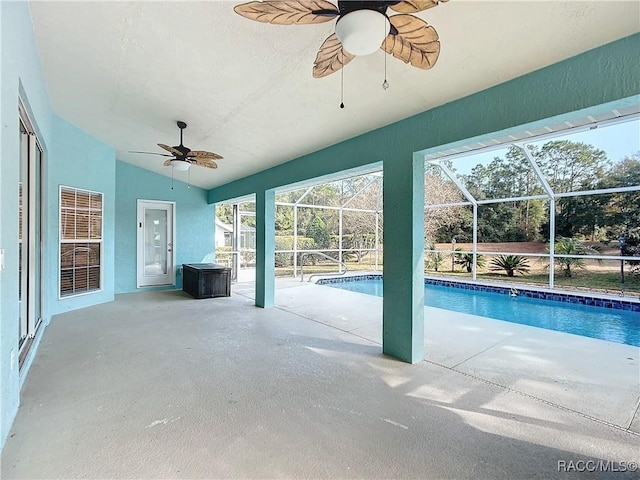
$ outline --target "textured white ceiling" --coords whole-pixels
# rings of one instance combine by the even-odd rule
[[[127,153],[130,149],[161,153],[156,143],[178,144],[177,119],[189,123],[183,143],[191,149],[212,150],[224,156],[217,171],[194,167],[190,182],[204,188],[212,188],[489,87],[604,44],[640,31],[640,1],[473,1],[453,0],[417,14],[437,29],[443,47],[435,68],[426,71],[413,68],[387,55],[388,90],[382,90],[384,55],[383,51],[353,60],[344,70],[345,110],[340,110],[340,73],[320,79],[312,78],[312,66],[319,46],[334,30],[335,21],[313,25],[278,26],[251,21],[235,14],[232,7],[241,2],[31,2],[30,6],[49,95],[56,113],[115,148],[118,159],[170,176],[170,168],[162,166],[163,157]],[[176,178],[187,180],[187,172],[175,172]]]

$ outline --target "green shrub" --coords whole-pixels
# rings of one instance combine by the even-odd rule
[[[466,270],[470,274],[473,270],[473,253],[467,253],[463,254],[461,253],[456,255],[455,264],[462,265]],[[476,254],[476,268],[479,269],[483,268],[485,265],[485,260],[482,254]]]
[[[444,261],[444,257],[443,253],[439,252],[426,252],[425,257],[425,269],[430,270],[434,270],[437,272]],[[429,250],[435,250],[435,246],[433,242],[428,239],[425,243],[425,248]]]
[[[595,255],[599,254],[599,249],[595,247],[591,247],[580,240],[575,238],[570,238],[558,236],[554,245],[554,254],[571,255]],[[556,257],[555,262],[567,278],[572,277],[572,268],[585,269],[586,265],[583,259],[579,258],[563,257]],[[601,259],[597,261],[601,264]]]
[[[319,249],[324,248],[329,248],[331,240],[329,232],[325,223],[323,219],[319,216],[314,214],[306,230],[306,237],[313,239],[315,244]],[[298,244],[298,248],[301,248],[299,242]]]
[[[518,273],[524,275],[529,272],[529,264],[527,258],[519,255],[501,255],[492,259],[490,265],[490,271],[498,271],[505,270],[509,277],[514,277],[515,273]]]
[[[293,244],[294,236],[285,236],[277,235],[275,238],[275,250],[293,250]],[[275,267],[285,267],[293,265],[293,253],[275,253]],[[317,249],[315,242],[312,238],[297,236],[297,248],[303,250]],[[300,263],[300,258],[302,254],[298,252],[298,266]]]

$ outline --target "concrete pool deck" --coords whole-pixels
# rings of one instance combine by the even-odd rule
[[[425,306],[425,361],[480,379],[614,425],[640,433],[640,347],[616,343]],[[321,285],[283,278],[278,280],[275,306],[382,345],[382,298]],[[234,292],[253,298],[253,282],[235,284]]]
[[[117,295],[115,301],[57,315],[46,329],[22,391],[21,406],[3,451],[0,478],[437,478],[501,479],[556,478],[637,478],[637,471],[619,469],[623,462],[639,462],[640,441],[638,417],[638,348],[426,308],[426,361],[411,366],[381,354],[381,298],[288,279],[277,279],[276,308],[262,309],[253,306],[253,283],[233,284],[231,297],[196,300],[181,291],[160,291]],[[576,472],[569,465],[596,468],[601,459],[610,469]]]

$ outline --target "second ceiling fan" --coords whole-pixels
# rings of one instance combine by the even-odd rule
[[[201,150],[192,150],[183,145],[183,130],[187,128],[187,124],[182,121],[176,121],[177,125],[180,130],[180,144],[176,146],[170,146],[165,144],[159,143],[157,145],[171,154],[135,151],[130,153],[137,153],[157,155],[167,157],[171,157],[164,162],[164,166],[171,166],[175,169],[185,171],[189,169],[192,164],[208,168],[216,169],[217,165],[215,161],[224,157],[212,152]]]

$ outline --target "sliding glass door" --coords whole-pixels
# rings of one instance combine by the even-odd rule
[[[36,137],[34,130],[23,109],[21,107],[19,119],[20,145],[20,168],[18,182],[19,210],[19,230],[18,234],[19,252],[19,271],[18,288],[19,310],[19,328],[20,366],[24,360],[29,349],[33,338],[41,320],[41,279],[42,275],[41,198],[42,194],[41,187],[42,149]]]

